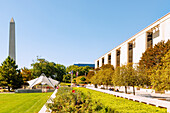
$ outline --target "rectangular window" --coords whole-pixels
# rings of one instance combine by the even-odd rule
[[[116,67],[120,66],[120,50],[116,50]]]
[[[102,67],[104,64],[104,56],[102,59]]]
[[[157,32],[156,30],[153,34],[153,38],[155,38],[159,37],[159,29]]]
[[[97,69],[99,66],[99,61],[97,61]]]
[[[128,46],[128,63],[132,63],[133,61],[133,43],[129,43]]]
[[[153,43],[153,36],[152,38],[153,34],[152,32],[148,32],[147,35],[147,48],[148,48],[152,47]]]
[[[111,64],[111,54],[108,54],[108,64]]]

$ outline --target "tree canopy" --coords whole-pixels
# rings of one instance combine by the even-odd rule
[[[12,89],[10,88],[15,89],[21,87],[22,83],[23,85],[23,80],[17,65],[16,65],[15,61],[8,56],[4,62],[3,62],[1,67],[0,68],[0,85],[4,87],[6,86],[8,87],[8,91],[9,91]]]
[[[66,82],[71,82],[71,73],[73,70],[73,82],[76,82],[74,78],[81,76],[87,76],[89,72],[90,68],[89,66],[81,66],[71,65],[67,67],[66,70],[67,74],[65,76],[64,74],[63,81]]]
[[[160,42],[154,45],[154,47],[149,48],[143,53],[140,61],[139,62],[139,66],[137,68],[138,79],[141,79],[139,80],[144,82],[140,82],[142,86],[145,85],[149,86],[152,85],[159,83],[159,80],[155,77],[159,78],[158,73],[161,73],[159,72],[161,67],[163,67],[163,65],[164,61],[162,59],[167,53],[170,49],[170,41],[169,39],[166,43],[163,41]],[[156,88],[155,85],[154,87]],[[159,89],[160,91],[160,88]]]
[[[161,60],[164,56],[170,49],[170,41],[169,39],[166,43],[163,41],[162,41],[158,43],[152,48],[152,47],[147,49],[142,55],[140,62],[139,60],[139,66],[142,68],[143,67],[147,69],[153,68],[153,67],[157,65],[157,64],[162,65],[162,61]]]
[[[67,74],[63,75],[63,81],[67,83],[71,83],[71,74]]]
[[[87,77],[86,76],[87,82],[91,83],[91,79],[95,74],[95,72],[93,71],[89,71]]]
[[[132,64],[128,64],[126,65],[122,65],[121,67],[117,67],[112,78],[113,83],[118,86],[125,86],[125,91],[127,94],[127,86],[133,86],[133,87],[139,83],[138,78],[136,72],[137,71],[133,68]],[[135,92],[134,93],[135,95]]]
[[[37,61],[30,65],[34,68],[31,69],[32,73],[32,74],[35,78],[38,77],[43,73],[48,77],[54,78],[55,79],[59,81],[62,81],[63,79],[63,75],[67,74],[66,73],[66,67],[64,65],[58,64],[53,63],[55,62],[50,62],[44,59],[37,58]]]
[[[114,69],[112,65],[108,64],[107,64],[103,66],[102,66],[100,70],[96,72],[96,74],[91,78],[91,82],[94,84],[105,85],[107,86],[112,84],[112,78],[114,71]]]
[[[34,79],[34,78],[31,73],[31,72],[28,68],[24,67],[25,68],[21,68],[21,74],[23,79],[24,85],[27,85],[28,84],[27,81]]]
[[[150,77],[151,79],[151,84],[154,86],[152,87],[158,91],[166,90],[170,90],[170,49],[164,57],[163,56],[161,63],[162,61],[162,65],[158,65],[155,67],[154,68]]]
[[[66,72],[69,73],[72,71],[73,71],[73,73],[75,76],[78,71],[78,76],[80,76],[87,75],[89,71],[90,67],[88,66],[81,66],[71,65],[67,67]]]

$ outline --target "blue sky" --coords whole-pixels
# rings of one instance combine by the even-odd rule
[[[132,36],[169,12],[170,12],[170,0],[101,0],[14,0],[5,0],[0,2],[0,63],[2,63],[8,55],[9,37],[9,23],[11,18],[13,17],[16,24],[16,51],[17,63],[20,68],[24,66],[30,68],[31,63],[36,59],[36,56],[40,56],[41,58],[68,66],[77,63],[94,63],[94,60],[112,49]]]

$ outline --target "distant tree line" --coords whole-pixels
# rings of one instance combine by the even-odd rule
[[[89,66],[81,66],[71,65],[66,68],[66,73],[63,77],[63,81],[69,83],[71,82],[71,74],[72,70],[73,72],[72,75],[73,73],[72,77],[74,81],[75,84],[75,80],[78,76],[80,79],[80,76],[85,77],[88,75],[90,68]]]
[[[36,62],[35,62],[31,64],[32,68],[30,69],[26,68],[26,67],[19,69],[18,70],[18,65],[16,65],[15,61],[9,57],[7,57],[0,67],[0,86],[4,88],[7,87],[8,87],[8,91],[11,91],[11,89],[15,89],[19,88],[23,85],[28,85],[27,81],[31,80],[38,77],[43,73],[48,77],[50,77],[56,80],[61,81],[63,80],[63,75],[67,74],[66,73],[66,67],[64,65],[58,64],[53,63],[55,62],[50,62],[44,59],[38,58],[37,58]]]

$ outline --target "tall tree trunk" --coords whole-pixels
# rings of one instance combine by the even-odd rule
[[[95,88],[97,88],[97,84],[95,84]]]
[[[135,87],[133,85],[133,93],[135,96]]]
[[[8,85],[8,90],[10,93],[10,87]]]
[[[106,89],[108,90],[108,85],[106,85]]]
[[[127,86],[125,86],[125,92],[127,95]]]
[[[114,91],[116,91],[116,85],[114,83]]]

